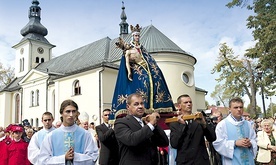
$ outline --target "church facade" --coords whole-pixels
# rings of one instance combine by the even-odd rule
[[[111,104],[121,58],[123,54],[122,50],[117,48],[115,44],[119,38],[110,39],[108,36],[54,58],[52,58],[52,50],[55,46],[48,41],[45,37],[48,33],[47,29],[40,23],[41,9],[37,0],[33,0],[29,12],[29,23],[20,31],[23,38],[19,43],[13,46],[16,52],[15,69],[15,79],[0,92],[0,126],[6,126],[11,123],[21,123],[22,120],[28,119],[33,126],[42,126],[41,120],[41,116],[45,111],[49,111],[54,115],[55,121],[60,120],[59,107],[62,101],[66,99],[71,99],[77,102],[81,112],[87,112],[90,117],[90,122],[101,123],[101,111],[106,108],[111,108]],[[193,101],[194,107],[193,111],[206,109],[205,104],[205,99],[206,91],[195,86],[194,75],[194,66],[196,62],[196,58],[183,50],[156,28],[152,25],[144,27],[141,31],[141,43],[156,60],[164,75],[174,102],[176,102],[177,97],[182,94],[189,94]],[[132,36],[128,32],[128,25],[123,5],[122,10],[120,28],[120,37],[129,42]]]

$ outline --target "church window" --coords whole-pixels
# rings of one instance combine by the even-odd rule
[[[41,63],[44,63],[44,58],[41,58]]]
[[[34,101],[35,101],[34,91],[31,91],[31,107],[33,107],[35,105]]]
[[[73,95],[80,95],[81,93],[81,88],[79,80],[75,80],[77,81],[74,81],[73,85],[74,89],[74,91]]]
[[[20,59],[20,65],[19,69],[20,73],[22,71],[24,71],[24,58]]]
[[[40,119],[36,118],[36,126],[35,124],[36,128],[38,128],[39,120]]]
[[[36,90],[36,105],[39,106],[39,90]]]
[[[39,63],[39,57],[36,57],[36,58],[35,62],[38,63]]]
[[[183,72],[182,79],[186,84],[189,83],[189,77],[185,72],[184,74]]]
[[[21,73],[22,69],[22,59],[20,59],[20,65],[19,70]]]
[[[22,58],[22,71],[24,71],[24,58]]]
[[[192,72],[191,72],[187,70],[183,72],[181,76],[181,78],[184,84],[188,86],[193,86],[194,84],[194,80]]]
[[[34,122],[33,124],[33,118],[30,119],[30,123],[33,127]]]
[[[16,94],[15,99],[15,123],[19,123],[20,117],[20,95],[18,94]]]

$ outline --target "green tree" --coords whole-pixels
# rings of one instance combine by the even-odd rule
[[[269,107],[267,109],[267,113],[268,115],[266,116],[274,116],[274,115],[276,112],[276,104],[274,103],[270,103]],[[271,110],[271,108],[272,108],[272,109]]]
[[[230,89],[223,85],[219,84],[218,83],[215,87],[215,90],[211,93],[211,97],[218,102],[223,104],[224,107],[228,107],[229,105],[228,106],[229,101],[232,97],[232,93],[231,89]],[[219,106],[218,103],[217,106]]]
[[[206,99],[205,104],[206,109],[208,109],[209,103]]]
[[[217,60],[218,62],[214,67],[212,70],[212,74],[216,73],[220,73],[220,77],[215,80],[219,83],[222,83],[220,88],[218,88],[215,92],[220,90],[220,93],[222,93],[221,97],[224,96],[224,98],[228,99],[237,96],[241,97],[242,96],[247,95],[250,101],[250,104],[252,108],[247,111],[250,113],[257,113],[256,106],[256,92],[257,90],[256,81],[258,81],[257,77],[255,76],[253,72],[253,68],[255,68],[256,64],[251,61],[247,59],[243,59],[241,60],[237,57],[239,56],[234,56],[234,54],[233,50],[226,45],[226,43],[222,43],[219,50],[219,55]]]
[[[7,85],[11,82],[14,77],[14,68],[10,67],[11,66],[6,67],[5,68],[1,62],[0,63],[0,90],[1,90]]]
[[[253,30],[253,36],[256,42],[255,47],[248,49],[245,55],[251,58],[255,58],[259,60],[259,65],[264,72],[263,77],[263,83],[265,83],[265,92],[270,96],[275,95],[276,81],[276,22],[276,5],[275,0],[253,0],[253,4],[249,4],[250,1],[246,0],[233,0],[225,6],[230,8],[236,6],[242,7],[247,6],[247,9],[253,10],[255,14],[248,17],[247,22],[248,20],[247,27]]]
[[[256,113],[253,113],[251,110],[251,112],[247,110],[253,109],[252,108],[251,104],[248,104],[246,108],[246,112],[248,112],[250,114],[251,118],[258,118],[260,114],[262,114],[261,108],[258,106],[256,106]]]

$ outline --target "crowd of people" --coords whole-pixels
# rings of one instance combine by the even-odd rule
[[[93,122],[89,123],[89,117],[87,113],[78,111],[78,105],[72,100],[67,100],[63,101],[60,107],[61,121],[53,125],[54,119],[50,112],[43,113],[41,120],[43,128],[38,131],[32,129],[30,123],[25,120],[20,124],[11,124],[4,129],[0,127],[1,136],[0,143],[0,164],[6,165],[23,164],[28,165],[33,164],[37,165],[44,164],[78,164],[82,165],[86,164],[115,165],[134,165],[138,164],[153,165],[163,165],[210,164],[215,165],[226,164],[267,164],[272,165],[276,156],[276,136],[274,118],[252,120],[247,117],[243,117],[243,101],[239,98],[233,98],[229,103],[229,115],[223,119],[221,112],[216,112],[211,115],[216,118],[210,123],[206,117],[191,119],[184,118],[192,115],[192,101],[189,95],[184,94],[178,97],[176,107],[179,110],[176,122],[168,123],[170,129],[165,131],[158,124],[160,117],[160,113],[145,114],[144,101],[142,96],[137,93],[133,93],[127,99],[127,105],[128,115],[124,117],[116,119],[114,123],[110,124],[109,117],[112,111],[109,109],[104,109],[102,113],[103,123],[95,127]]]
[[[32,128],[29,122],[25,120],[20,124],[11,124],[5,128],[0,127],[1,136],[0,139],[0,164],[7,165],[23,164],[28,165],[32,164],[36,165],[47,164],[69,164],[81,165],[85,164],[116,165],[134,165],[138,164],[153,165],[173,165],[204,164],[219,165],[238,164],[245,165],[261,164],[274,165],[276,156],[276,145],[275,143],[276,135],[274,118],[252,120],[250,117],[243,117],[243,101],[239,98],[233,98],[229,103],[229,115],[223,119],[221,112],[216,112],[212,114],[213,119],[210,123],[206,117],[191,119],[187,119],[192,113],[192,101],[189,95],[184,94],[178,97],[176,107],[178,109],[176,122],[168,123],[170,130],[164,130],[159,126],[160,114],[158,113],[145,114],[144,101],[142,95],[135,93],[128,96],[126,108],[128,111],[128,115],[122,118],[115,119],[115,123],[111,123],[109,119],[111,113],[111,109],[104,109],[102,113],[103,123],[95,127],[93,122],[89,123],[89,115],[85,112],[79,112],[77,103],[72,100],[67,100],[63,101],[60,107],[61,120],[53,124],[54,118],[50,112],[43,113],[41,120],[43,128],[37,131]]]

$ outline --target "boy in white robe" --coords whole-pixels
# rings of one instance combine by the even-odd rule
[[[78,109],[78,105],[74,101],[70,100],[66,100],[61,103],[60,110],[62,124],[59,128],[49,133],[45,138],[42,144],[39,157],[42,164],[49,165],[72,165],[70,164],[79,165],[94,165],[98,157],[98,153],[93,150],[97,148],[94,145],[91,134],[87,131],[75,124],[75,120],[77,119]]]
[[[51,113],[49,112],[44,112],[42,116],[43,129],[39,131],[33,135],[28,146],[28,158],[29,160],[32,164],[37,165],[42,164],[38,162],[38,158],[40,151],[40,149],[42,142],[47,134],[55,129],[52,124],[54,120],[54,119]]]

